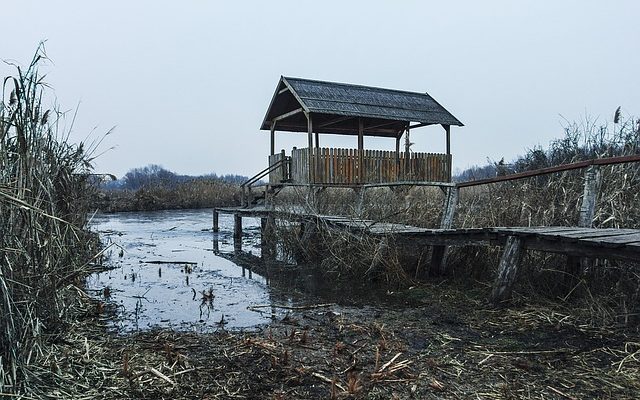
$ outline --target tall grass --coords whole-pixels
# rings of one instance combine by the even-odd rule
[[[214,178],[196,178],[188,181],[165,185],[160,183],[147,185],[136,190],[120,189],[103,189],[98,193],[95,204],[100,211],[107,212],[164,210],[171,209],[189,209],[208,208],[240,205],[241,191],[239,185],[220,181]]]
[[[37,68],[47,59],[42,44],[26,69],[15,65],[15,76],[4,78],[0,106],[0,392],[18,392],[33,384],[34,375],[29,373],[31,366],[38,363],[46,348],[46,338],[64,328],[73,298],[78,296],[75,285],[80,284],[97,246],[93,236],[86,231],[89,189],[87,181],[91,167],[91,159],[82,143],[76,146],[68,142],[69,130],[62,130],[64,114],[45,107],[47,87]]]
[[[454,227],[460,228],[512,226],[577,226],[583,193],[584,170],[575,170],[518,180],[461,189]],[[623,319],[625,324],[633,320],[640,321],[640,274],[636,264],[599,259],[593,267],[567,279],[568,275],[576,273],[566,269],[566,256],[527,252],[518,290],[530,296],[567,299],[570,294],[576,298],[581,294],[600,310],[594,319]],[[284,194],[277,206],[294,208],[291,203],[305,204],[306,209],[324,214],[338,214],[379,221],[400,223],[431,228],[439,228],[444,196],[440,188],[404,188],[367,190],[363,198],[350,189],[329,189],[319,192],[314,204],[305,203],[306,195],[299,189]],[[615,123],[603,124],[587,119],[583,122],[566,124],[564,136],[551,142],[547,148],[533,148],[512,162],[515,173],[590,159],[640,153],[640,121],[633,118],[623,118],[618,111]],[[351,280],[371,277],[371,265],[379,265],[388,282],[402,284],[419,275],[429,257],[428,248],[416,245],[398,249],[398,242],[382,246],[378,243],[341,234],[324,232],[324,240],[329,244],[319,257],[322,261],[322,270],[349,276]],[[593,225],[599,228],[640,228],[640,162],[601,167],[602,177]],[[451,248],[449,260],[453,278],[465,284],[475,285],[477,280],[488,281],[495,275],[500,253],[498,248],[470,247]],[[307,249],[311,242],[293,233],[288,241]],[[398,263],[402,264],[405,274],[399,273]]]

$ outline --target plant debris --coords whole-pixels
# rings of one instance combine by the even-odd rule
[[[257,332],[228,331],[221,327],[217,332],[204,334],[158,330],[122,335],[106,330],[108,314],[98,315],[87,308],[76,322],[49,347],[40,367],[32,369],[33,392],[26,394],[35,398],[187,398],[202,399],[367,398],[371,399],[408,398],[602,398],[633,399],[640,389],[640,338],[637,331],[583,325],[585,310],[578,310],[572,315],[562,313],[556,305],[548,304],[503,310],[491,309],[484,299],[486,294],[427,285],[388,295],[386,301],[374,306],[345,306],[324,304],[320,307],[292,308],[284,318],[275,320]]]

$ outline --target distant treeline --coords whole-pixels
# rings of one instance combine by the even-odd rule
[[[118,190],[118,189],[135,191],[144,188],[159,187],[170,188],[178,186],[180,184],[197,180],[210,181],[239,185],[248,179],[248,177],[234,174],[218,175],[214,173],[196,176],[184,175],[177,174],[158,165],[153,164],[146,166],[132,169],[126,173],[123,177],[114,181],[107,181],[102,184],[102,188],[108,190]]]

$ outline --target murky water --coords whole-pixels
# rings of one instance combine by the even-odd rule
[[[271,316],[270,311],[264,313],[248,310],[248,306],[269,305],[273,297],[264,277],[251,272],[214,253],[214,239],[218,239],[219,251],[233,252],[232,228],[234,223],[230,215],[220,215],[220,234],[211,233],[212,215],[211,210],[181,210],[137,213],[123,213],[98,215],[93,218],[92,229],[99,232],[104,242],[112,247],[106,253],[107,261],[114,269],[92,275],[87,282],[89,291],[117,307],[116,327],[124,331],[129,331],[159,326],[183,330],[209,331],[221,328],[252,328],[267,322]],[[244,218],[243,250],[260,256],[260,219]]]

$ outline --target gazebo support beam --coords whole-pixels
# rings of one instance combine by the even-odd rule
[[[405,150],[404,171],[404,178],[402,179],[407,179],[407,176],[410,175],[411,171],[410,158],[410,128],[408,125],[406,129],[405,146]]]
[[[418,128],[426,126],[433,125],[433,123],[418,123],[420,124],[415,124],[408,127],[411,129]]]
[[[442,125],[445,130],[446,134],[446,153],[447,157],[448,177],[448,181],[451,182],[452,174],[451,150],[450,145],[450,125]]]
[[[313,130],[312,115],[309,113],[305,113],[307,118],[308,146],[309,155],[308,160],[308,165],[309,181],[310,189],[311,191],[311,186],[314,182],[315,174],[314,164],[313,149]]]
[[[275,123],[276,122],[284,119],[297,114],[298,114],[305,111],[304,110],[302,107],[299,108],[286,113],[280,115],[273,118],[272,121],[273,122]]]
[[[364,175],[363,177],[364,169],[363,165],[364,157],[364,122],[362,118],[358,118],[358,159],[358,179],[359,183],[364,183]]]
[[[390,121],[392,122],[386,121],[388,122],[381,123],[374,125],[369,125],[368,124],[367,129],[374,129],[384,127],[384,126],[397,124],[397,121]]]
[[[442,125],[445,130],[446,134],[446,154],[449,155],[451,154],[450,143],[450,125]]]
[[[276,123],[274,120],[272,123],[271,121],[270,134],[270,155],[274,155],[275,153],[275,131]]]
[[[400,176],[400,143],[404,130],[403,130],[399,132],[399,133],[396,137],[395,153],[396,163],[396,180],[399,180]]]
[[[344,116],[328,121],[318,125],[317,126],[318,129],[322,128],[338,123],[354,118],[355,117],[348,116]]]

